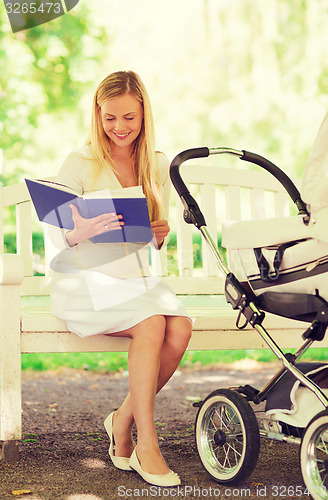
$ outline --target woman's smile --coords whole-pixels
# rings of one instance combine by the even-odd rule
[[[121,134],[114,132],[113,132],[118,139],[123,140],[127,138],[130,134],[130,132],[122,134]]]

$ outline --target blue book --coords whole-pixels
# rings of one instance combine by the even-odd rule
[[[120,229],[107,231],[89,239],[94,243],[117,242],[126,242],[147,243],[151,241],[153,236],[150,224],[148,207],[146,198],[143,196],[129,198],[125,197],[105,198],[107,197],[84,198],[77,195],[66,186],[51,181],[35,180],[25,179],[26,184],[38,217],[40,221],[49,224],[65,229],[72,230],[74,227],[70,205],[73,204],[77,207],[81,216],[85,218],[91,218],[106,213],[115,213],[123,216],[124,225]]]

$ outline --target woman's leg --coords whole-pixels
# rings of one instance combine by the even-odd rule
[[[157,474],[165,474],[169,470],[159,450],[154,420],[154,405],[160,364],[161,354],[165,333],[165,316],[158,315],[151,317],[128,330],[115,335],[120,336],[127,336],[132,339],[128,357],[131,413],[127,414],[121,407],[114,415],[113,430],[116,446],[115,453],[119,456],[125,456],[121,446],[121,435],[125,436],[125,443],[131,435],[131,424],[134,418],[137,427],[138,437],[137,443],[138,449],[138,457],[147,472]],[[124,428],[124,424],[129,426]]]
[[[188,346],[192,331],[192,324],[189,318],[178,316],[166,316],[166,324],[165,337],[162,350],[160,368],[157,389],[158,393],[171,377],[176,370]]]
[[[155,316],[125,332],[118,334],[132,337],[132,341],[129,354],[130,392],[121,406],[116,412],[113,427],[116,445],[116,452],[118,456],[130,456],[133,448],[131,433],[133,422],[136,421],[138,432],[138,455],[144,470],[150,473],[165,474],[168,470],[162,458],[158,455],[159,451],[154,422],[154,405],[155,395],[165,384],[170,378],[176,369],[187,347],[191,334],[191,323],[189,319],[184,317],[171,317]],[[159,357],[155,369],[154,358],[148,369],[150,373],[158,373],[151,390],[153,405],[148,407],[147,415],[141,416],[141,421],[145,422],[147,418],[146,433],[139,429],[138,418],[135,414],[135,409],[138,413],[142,381],[142,378],[146,376],[146,371],[141,363],[150,363],[149,356],[157,358],[154,351],[158,352],[159,347]],[[165,322],[160,325],[160,330],[164,329],[164,340],[154,339],[158,334],[159,323],[158,318],[162,318]],[[150,382],[144,388],[145,392],[150,391]],[[140,399],[145,400],[145,393]],[[153,319],[153,325],[148,321]],[[156,350],[152,344],[156,344]],[[138,373],[136,377],[132,374]],[[152,447],[153,451],[148,448]],[[137,336],[139,337],[136,343]]]
[[[141,331],[135,332],[129,352],[129,378],[131,407],[137,430],[137,453],[141,464],[145,471],[154,474],[167,474],[169,470],[163,458],[160,453],[158,443],[154,419],[154,409],[161,355],[164,340],[165,330],[165,318],[156,316],[148,319],[145,326]],[[143,331],[147,328],[147,332]]]

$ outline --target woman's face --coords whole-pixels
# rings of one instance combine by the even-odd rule
[[[143,110],[139,101],[133,96],[129,94],[125,94],[123,95],[106,101],[101,107],[101,113],[103,129],[108,137],[116,147],[130,147],[141,131],[143,120]]]

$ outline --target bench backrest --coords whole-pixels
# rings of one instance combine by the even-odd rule
[[[181,174],[204,214],[208,228],[214,240],[220,241],[222,220],[234,220],[289,216],[291,207],[288,197],[279,182],[265,171],[219,167],[209,165],[187,164],[181,167]],[[177,240],[176,254],[166,248],[159,252],[152,250],[151,261],[155,273],[168,277],[177,294],[223,294],[223,277],[219,275],[217,266],[205,243],[196,238],[197,229],[185,223],[182,218],[183,206],[174,190],[170,218],[171,233],[176,234]],[[24,260],[25,274],[22,290],[22,295],[48,295],[51,276],[34,276],[34,257],[32,242],[32,228],[38,228],[38,223],[25,183],[0,188],[0,206],[1,210],[14,205],[16,209],[16,241],[17,253],[21,254]],[[4,230],[3,217],[1,217],[0,228],[0,251],[4,253]],[[178,264],[173,276],[167,263],[172,260]],[[195,259],[196,252],[199,257],[196,268]]]

